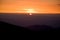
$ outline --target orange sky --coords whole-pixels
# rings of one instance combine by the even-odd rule
[[[3,12],[11,13],[9,12],[14,13],[18,12],[21,13],[25,13],[27,11],[23,9],[33,9],[38,13],[60,13],[60,1],[59,3],[60,0],[59,1],[57,0],[0,0],[0,12],[5,13]],[[59,4],[59,5],[58,6],[58,4]]]

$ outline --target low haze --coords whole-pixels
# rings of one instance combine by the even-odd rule
[[[31,16],[30,15],[22,14],[0,14],[0,21],[2,21],[10,23],[16,25],[23,26],[36,25],[49,25],[55,27],[56,27],[60,26],[60,15],[59,14],[57,15],[52,15],[54,14],[50,15],[51,14],[47,15],[49,14],[43,14],[45,15],[42,14],[38,15],[40,14],[35,14]]]

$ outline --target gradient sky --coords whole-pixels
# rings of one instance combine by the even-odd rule
[[[38,12],[36,13],[60,13],[60,0],[0,0],[0,12],[4,13],[5,12],[11,13],[9,12],[13,13],[17,12],[21,13],[25,13],[27,11],[23,9],[34,9],[34,10]]]

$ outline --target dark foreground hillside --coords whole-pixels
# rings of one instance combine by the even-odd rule
[[[5,32],[22,32],[29,31],[27,29],[20,26],[13,25],[8,23],[2,22],[0,22],[0,31]]]
[[[50,27],[52,26],[42,25],[32,25],[25,28],[21,26],[19,26],[13,25],[5,22],[1,22],[0,20],[0,32],[60,32],[60,28],[54,28],[56,29],[52,28]]]

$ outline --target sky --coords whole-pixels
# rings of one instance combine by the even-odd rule
[[[60,0],[0,0],[0,13],[27,13],[27,11],[30,12],[31,11],[32,13],[36,13],[34,12],[39,13],[60,13]],[[28,10],[30,9],[31,9],[33,10]],[[27,10],[25,10],[26,8]]]

